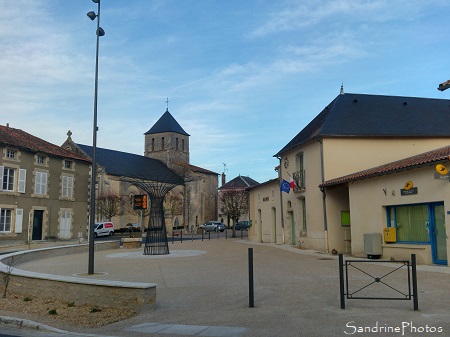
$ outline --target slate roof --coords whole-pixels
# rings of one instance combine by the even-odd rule
[[[96,148],[96,162],[101,166],[105,168],[107,174],[118,176],[122,176],[147,180],[160,181],[176,181],[180,184],[184,183],[183,179],[170,169],[162,162],[156,159],[151,158],[134,154],[101,148]],[[92,157],[93,150],[92,146],[77,144],[80,149],[89,156]]]
[[[274,183],[279,184],[279,180],[278,178],[275,178],[268,180],[262,183],[258,183],[257,185],[253,185],[253,186],[247,188],[247,190],[250,190],[267,185],[273,184]]]
[[[206,174],[215,175],[219,175],[218,173],[202,168],[191,164],[183,163],[175,163],[175,164],[183,167],[194,172]]]
[[[374,95],[346,93],[339,95],[283,148],[274,156],[279,157],[284,153],[315,138],[338,137],[450,137],[450,100],[410,97]]]
[[[13,128],[8,126],[0,126],[0,144],[6,146],[10,146],[18,149],[35,153],[42,153],[51,156],[64,158],[83,161],[86,162],[91,162],[90,158],[75,153],[60,146],[48,142],[40,138],[34,136],[20,129]]]
[[[450,161],[450,146],[446,146],[441,148],[403,159],[397,161],[372,168],[327,181],[320,186],[329,186],[342,184],[346,183],[384,175],[391,174],[420,167],[434,165],[445,162]]]
[[[190,135],[184,131],[184,130],[170,113],[167,109],[166,111],[160,118],[150,129],[150,130],[145,133],[145,135],[150,134],[162,133],[167,132],[172,132],[177,133],[188,136]]]
[[[239,175],[239,176],[233,179],[220,187],[219,190],[234,189],[246,189],[248,188],[259,184],[258,182],[254,180],[249,177],[247,177]]]

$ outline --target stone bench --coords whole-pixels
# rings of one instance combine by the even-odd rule
[[[122,243],[122,247],[125,249],[133,249],[140,248],[141,246],[141,238],[123,238],[121,239]]]

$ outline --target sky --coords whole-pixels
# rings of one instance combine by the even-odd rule
[[[312,1],[300,0],[101,0],[100,24],[106,34],[100,37],[97,110],[98,120],[97,147],[144,155],[144,135],[167,109],[190,136],[190,163],[218,173],[225,172],[228,181],[239,175],[248,176],[260,183],[276,177],[275,167],[280,163],[274,156],[339,94],[342,84],[346,93],[373,94],[450,99],[450,91],[437,91],[438,84],[450,79],[450,35],[448,23],[450,2],[442,0],[331,0]],[[69,129],[76,143],[92,145],[97,21],[91,21],[85,13],[97,10],[97,5],[89,0],[0,0],[0,124],[20,129],[59,146],[66,140]]]

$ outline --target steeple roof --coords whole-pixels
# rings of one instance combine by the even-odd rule
[[[166,111],[160,118],[150,129],[150,130],[145,133],[145,135],[150,134],[152,134],[170,132],[178,133],[182,135],[190,136],[189,134],[184,131],[184,130],[170,113],[167,109]]]

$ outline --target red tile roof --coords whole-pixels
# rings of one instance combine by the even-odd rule
[[[42,153],[53,156],[90,162],[92,161],[88,158],[83,156],[61,147],[62,146],[55,145],[21,130],[5,126],[0,125],[0,145],[8,146],[27,151],[38,153]]]
[[[445,162],[450,160],[450,146],[441,148],[417,155],[369,169],[354,173],[341,177],[329,180],[319,186],[326,186],[337,185],[355,181],[361,180],[378,176],[390,174],[407,170],[440,163]]]

